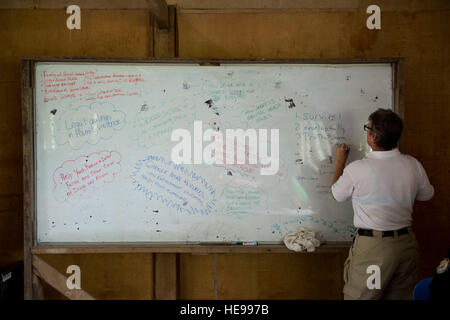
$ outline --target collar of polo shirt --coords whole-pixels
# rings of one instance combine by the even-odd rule
[[[386,151],[372,151],[367,154],[368,159],[369,158],[376,159],[384,159],[394,157],[399,155],[400,153],[398,149],[397,148],[392,150]]]

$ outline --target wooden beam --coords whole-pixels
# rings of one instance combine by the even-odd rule
[[[157,21],[154,22],[153,29],[153,57],[177,57],[176,32],[176,9],[173,5],[168,8],[169,17],[168,15],[168,21],[169,23],[168,28],[164,29],[158,28]]]
[[[290,250],[283,244],[263,244],[256,246],[222,245],[177,244],[168,244],[162,243],[150,244],[116,243],[106,244],[104,243],[96,245],[91,243],[85,244],[79,243],[75,244],[59,243],[42,243],[38,246],[32,248],[32,254],[81,254],[104,253],[190,253],[199,254],[222,253],[229,253],[233,254],[240,253],[272,253],[305,254],[337,253],[348,250],[351,246],[351,242],[341,242],[339,243],[328,243],[319,247],[313,252],[297,252]]]
[[[32,263],[31,249],[34,243],[34,225],[33,221],[34,213],[34,175],[33,140],[33,118],[31,74],[32,72],[32,62],[28,60],[21,60],[21,68],[22,120],[23,148],[23,211],[24,216],[23,220],[24,226],[24,299],[29,300],[33,298]]]
[[[388,0],[379,0],[375,3],[371,0],[279,0],[275,1],[271,0],[216,0],[212,1],[208,0],[167,0],[168,5],[175,5],[184,13],[191,10],[203,11],[204,13],[217,12],[263,12],[283,10],[298,11],[329,11],[340,11],[365,12],[366,8],[372,4],[376,4],[381,8],[382,12],[409,12],[432,11],[444,11],[450,8],[450,1],[431,1],[409,0],[398,0],[394,1]]]
[[[56,56],[26,56],[22,58],[34,62],[92,62],[96,63],[100,62],[115,63],[166,63],[175,64],[179,63],[190,64],[211,64],[218,65],[230,63],[231,64],[356,64],[360,63],[364,64],[369,63],[393,63],[405,58],[400,57],[362,58],[289,58],[278,59],[274,58],[236,58],[232,59],[212,58],[190,58],[166,57],[162,58],[156,57],[139,58],[121,57],[90,57]]]
[[[218,0],[210,1],[188,0],[168,0],[169,5],[176,3],[179,8],[186,9],[220,10],[222,9],[229,10],[262,9],[266,10],[275,9],[345,9],[349,10],[359,8],[359,0],[282,0],[275,1],[271,0]]]
[[[35,254],[33,257],[33,266],[35,269],[35,274],[40,278],[45,281],[59,292],[68,298],[72,300],[94,300],[96,299],[83,289],[68,289],[66,282],[68,278],[57,270],[51,266],[42,259]]]
[[[161,29],[169,29],[169,10],[167,4],[165,0],[153,0],[155,1],[148,2],[149,8],[149,9],[155,18],[158,26]]]
[[[33,296],[35,300],[43,300],[45,299],[43,289],[41,280],[38,275],[40,273],[35,269],[33,269]]]
[[[178,257],[176,253],[154,253],[154,299],[159,300],[177,300],[179,291],[178,288],[179,279],[178,281]]]
[[[167,5],[174,5],[183,10],[214,10],[231,11],[236,12],[241,11],[258,10],[271,11],[280,9],[309,11],[343,11],[364,12],[369,5],[373,4],[373,0],[262,0],[166,0]],[[59,9],[75,3],[83,9],[127,9],[131,10],[142,9],[147,9],[149,6],[149,0],[80,0],[75,1],[71,0],[0,0],[0,9]],[[390,0],[378,0],[376,4],[381,8],[383,12],[407,12],[442,11],[450,9],[450,2],[445,0],[441,1],[399,0],[394,1]]]

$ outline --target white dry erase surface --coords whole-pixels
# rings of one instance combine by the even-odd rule
[[[315,64],[231,64],[207,67],[191,64],[71,63],[40,63],[35,66],[35,132],[37,229],[39,242],[153,242],[238,241],[281,242],[284,235],[302,226],[319,233],[317,238],[333,241],[348,241],[354,232],[351,201],[337,204],[333,199],[330,190],[335,163],[335,147],[343,141],[351,146],[349,161],[362,158],[369,150],[363,128],[369,114],[381,106],[393,109],[392,69],[390,63],[321,65]],[[171,162],[171,150],[178,142],[171,142],[171,133],[179,127],[193,132],[194,122],[202,120],[202,131],[211,128],[224,134],[226,129],[279,129],[279,171],[274,175],[260,175],[260,164],[204,164],[176,165]],[[236,143],[236,149],[247,147]],[[197,138],[196,145],[203,142]]]

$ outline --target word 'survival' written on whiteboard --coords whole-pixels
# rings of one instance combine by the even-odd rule
[[[220,66],[199,66],[194,64],[78,63],[41,63],[35,66],[35,133],[37,224],[38,242],[155,242],[240,241],[281,242],[284,235],[302,226],[319,233],[319,238],[331,241],[348,241],[354,233],[352,202],[336,203],[330,192],[335,163],[335,147],[342,142],[352,145],[349,161],[361,158],[369,151],[363,129],[369,114],[380,107],[393,109],[392,73],[391,64],[224,64]],[[210,132],[216,139],[221,135],[223,151],[215,148],[212,158],[207,156],[211,140],[204,139]],[[253,138],[231,140],[227,134],[233,128],[254,133]],[[172,141],[173,132],[189,133],[189,141],[183,140],[190,149],[179,152],[181,139]],[[173,154],[191,159],[190,163],[173,162]],[[233,149],[235,158],[245,154],[243,161],[227,161]],[[250,163],[251,156],[261,161]],[[264,150],[266,158],[259,157]]]

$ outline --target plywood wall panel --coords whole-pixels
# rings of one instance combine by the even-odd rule
[[[85,290],[97,299],[144,299],[148,300],[153,298],[153,258],[152,254],[144,254],[137,253],[133,254],[97,254],[63,255],[45,255],[39,256],[43,259],[57,270],[65,275],[70,276],[66,272],[68,265],[78,265],[81,270],[81,288]],[[61,297],[50,290],[45,292],[48,298],[59,298]]]
[[[188,254],[180,254],[179,263],[179,299],[202,299],[213,300],[215,297],[215,274],[214,255]]]
[[[10,210],[6,211],[0,212],[0,234],[1,238],[0,245],[0,260],[6,260],[17,261],[23,259],[23,235],[22,230],[23,221],[22,216],[19,210]],[[12,199],[18,200],[17,197]]]
[[[339,254],[320,254],[295,253],[291,254],[251,254],[219,255],[218,272],[218,299],[336,299],[340,299],[342,287],[341,278],[341,263]]]
[[[20,83],[13,81],[0,81],[0,103],[3,105],[0,109],[0,128],[5,129],[14,129],[21,128],[21,104],[20,87]],[[0,153],[0,158],[2,155]]]
[[[144,10],[81,10],[81,30],[69,30],[66,26],[66,19],[70,16],[63,10],[0,10],[0,37],[3,49],[0,59],[0,67],[3,72],[0,75],[0,80],[19,81],[19,72],[20,56],[30,55],[53,56],[57,55],[66,56],[147,57],[152,55],[153,46],[152,39],[152,22],[148,12]]]

